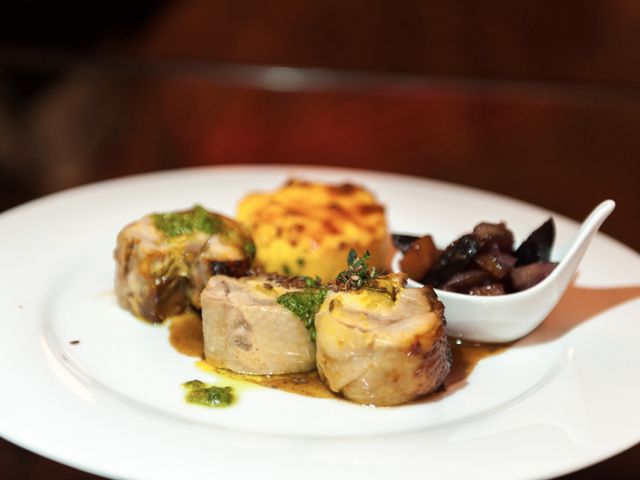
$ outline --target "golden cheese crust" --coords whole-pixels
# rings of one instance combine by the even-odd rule
[[[320,276],[323,281],[331,281],[344,267],[349,250],[354,247],[361,256],[368,249],[371,255],[370,264],[378,269],[388,270],[392,249],[386,221],[384,206],[378,203],[374,195],[362,187],[350,184],[332,185],[294,180],[289,180],[279,189],[270,193],[256,193],[247,195],[238,206],[237,219],[249,228],[257,247],[256,264],[266,271],[290,275]]]

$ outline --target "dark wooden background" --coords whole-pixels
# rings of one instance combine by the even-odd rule
[[[0,211],[54,191],[106,178],[171,168],[232,163],[292,163],[338,165],[404,173],[455,182],[509,195],[580,220],[600,199],[613,198],[619,205],[602,230],[640,251],[640,166],[640,3],[632,1],[540,2],[412,2],[243,2],[219,1],[141,2],[123,8],[110,4],[75,7],[22,3],[0,8]],[[0,439],[0,478],[96,478],[42,458]],[[640,474],[640,446],[570,476],[566,479],[637,478]],[[299,70],[228,67],[222,64],[277,65],[312,68]]]

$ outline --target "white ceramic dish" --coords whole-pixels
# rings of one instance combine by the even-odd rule
[[[579,264],[591,241],[595,236],[600,226],[616,206],[612,200],[606,200],[597,206],[583,223],[574,238],[566,245],[554,246],[551,258],[559,264],[550,275],[533,287],[518,293],[496,296],[476,296],[436,289],[436,293],[446,308],[447,328],[448,335],[468,341],[488,343],[505,343],[519,339],[530,333],[541,324],[557,304],[575,276]],[[399,264],[402,254],[397,251],[392,263],[392,271],[401,271]],[[420,288],[422,283],[409,279],[408,286]]]
[[[541,327],[502,353],[482,360],[470,376],[438,400],[392,408],[368,408],[340,401],[309,398],[258,387],[241,392],[239,403],[230,409],[212,410],[184,404],[179,383],[195,378],[213,381],[213,376],[196,368],[193,359],[179,355],[168,345],[166,329],[138,322],[117,306],[112,292],[113,262],[111,257],[117,231],[126,223],[149,212],[187,207],[196,202],[231,215],[238,200],[249,190],[276,188],[290,173],[316,180],[360,182],[374,190],[387,207],[392,230],[412,233],[431,232],[443,242],[463,232],[479,220],[507,220],[519,239],[551,214],[533,206],[475,190],[409,177],[345,170],[263,166],[198,169],[139,176],[87,186],[37,200],[1,215],[0,338],[0,434],[9,440],[55,460],[108,477],[157,479],[223,475],[238,478],[383,478],[405,474],[484,478],[537,478],[558,475],[592,464],[634,445],[640,440],[640,385],[636,371],[640,361],[640,255],[599,233],[583,260],[576,283]],[[559,243],[574,234],[578,224],[556,215]]]

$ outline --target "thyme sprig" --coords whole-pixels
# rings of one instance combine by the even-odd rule
[[[370,254],[367,250],[362,257],[358,257],[356,250],[352,248],[349,252],[347,258],[347,268],[337,275],[335,281],[330,285],[334,290],[341,291],[346,291],[364,288],[377,288],[376,279],[383,273],[376,270],[375,265],[369,270],[368,260],[370,259]]]

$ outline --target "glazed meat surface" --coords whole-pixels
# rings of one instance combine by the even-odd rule
[[[317,339],[317,365],[320,374],[332,391],[343,394],[345,398],[359,403],[383,406],[400,404],[429,393],[439,388],[450,370],[452,359],[446,336],[442,305],[431,288],[413,289],[403,288],[405,278],[391,275],[390,280],[395,286],[387,292],[365,290],[329,292],[323,305],[316,317]]]
[[[165,318],[182,313],[190,306],[200,309],[200,294],[209,278],[216,273],[242,277],[250,269],[255,250],[250,234],[238,223],[221,215],[208,212],[200,206],[190,210],[181,212],[148,215],[124,227],[118,235],[114,255],[116,262],[115,291],[120,305],[142,319],[152,322],[162,322]]]
[[[278,374],[303,372],[312,370],[316,367],[315,357],[316,351],[314,343],[300,318],[278,303],[278,297],[286,292],[300,291],[301,288],[281,284],[275,276],[261,275],[237,279],[222,275],[211,277],[202,295],[202,308],[205,356],[207,361],[217,367],[248,374]]]

